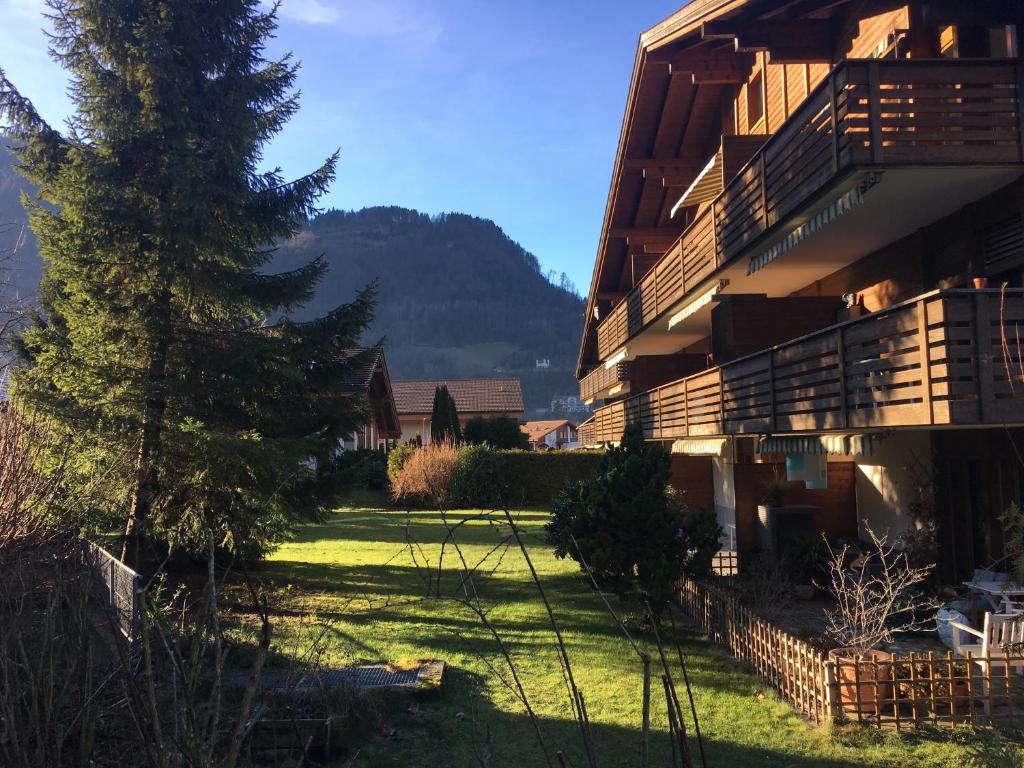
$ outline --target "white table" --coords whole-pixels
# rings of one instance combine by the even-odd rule
[[[964,583],[972,592],[983,597],[989,605],[993,612],[1000,612],[1000,607],[1005,614],[1016,610],[1013,603],[1024,602],[1024,585],[1006,581],[969,581]]]

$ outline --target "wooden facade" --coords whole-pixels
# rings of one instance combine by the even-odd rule
[[[597,354],[603,361],[672,308],[709,285],[722,266],[750,252],[753,247],[811,201],[856,169],[883,169],[909,166],[1004,165],[1024,162],[1021,103],[1024,99],[1024,68],[1019,63],[964,61],[903,60],[846,61],[834,69],[709,205],[704,207],[665,253],[596,326]]]
[[[1024,423],[1024,351],[1017,339],[1024,339],[1024,293],[1020,290],[952,290],[935,292],[817,332],[599,408],[580,429],[584,444],[617,441],[627,423],[640,421],[649,440],[669,440],[694,437],[795,432],[874,430],[896,427]]]
[[[849,537],[877,524],[905,533],[914,485],[931,483],[941,540],[951,544],[945,575],[954,581],[998,556],[1002,545],[993,521],[1024,485],[1024,464],[1013,463],[1020,450],[996,449],[994,435],[1024,428],[1024,5],[1014,1],[895,0],[696,0],[640,37],[590,290],[577,370],[583,397],[597,406],[579,431],[582,446],[615,444],[628,423],[640,422],[646,437],[692,460],[676,485],[697,487],[721,525],[737,532],[739,558],[756,545],[750,527],[762,474],[778,469],[782,456],[759,454],[760,438],[781,438],[796,451],[840,444],[852,453],[829,457],[827,490],[796,489],[814,495],[826,535]],[[904,467],[912,448],[921,472]],[[784,440],[824,435],[825,440]]]

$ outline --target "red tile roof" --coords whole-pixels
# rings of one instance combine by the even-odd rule
[[[528,436],[531,442],[537,442],[543,439],[547,435],[566,424],[572,424],[567,419],[560,420],[552,420],[530,421],[520,425],[520,429]]]
[[[398,414],[428,414],[432,412],[434,395],[438,386],[446,384],[455,401],[459,415],[487,413],[518,414],[524,412],[520,381],[513,378],[495,379],[406,380],[393,380],[392,385]]]

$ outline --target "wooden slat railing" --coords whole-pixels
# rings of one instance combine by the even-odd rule
[[[588,401],[616,385],[628,382],[632,375],[632,364],[627,361],[622,361],[609,368],[604,365],[600,365],[580,380],[580,396],[583,400]]]
[[[695,220],[637,286],[602,320],[597,329],[598,355],[603,361],[722,266],[746,252],[764,233],[778,225],[839,178],[855,168],[939,165],[1007,164],[1024,162],[1021,101],[1024,78],[1016,60],[849,60],[838,65],[727,185],[718,198]]]
[[[595,410],[592,423],[593,443],[618,441],[626,424],[640,420],[648,439],[668,440],[685,437],[920,426],[1024,423],[1024,290],[993,290],[956,289],[932,292],[872,314],[828,328]]]

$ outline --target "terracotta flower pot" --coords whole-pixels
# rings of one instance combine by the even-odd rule
[[[988,287],[988,277],[973,277],[972,282],[975,289],[983,289]]]
[[[881,708],[882,712],[891,711],[893,706],[894,692],[892,681],[893,673],[891,661],[892,655],[886,652],[875,650],[863,652],[853,648],[840,648],[829,651],[829,659],[836,663],[836,679],[844,712],[867,714],[874,714]]]

